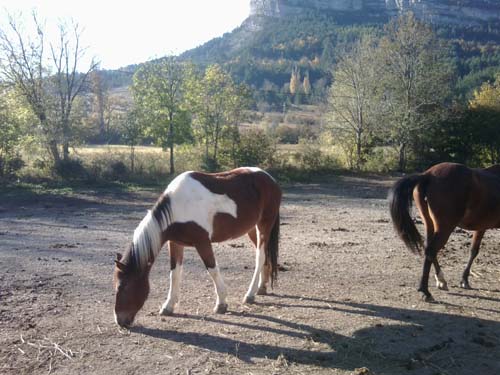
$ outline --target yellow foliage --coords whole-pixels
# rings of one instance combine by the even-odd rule
[[[498,111],[500,111],[500,77],[499,75],[494,83],[485,82],[479,89],[474,92],[474,96],[472,100],[470,100],[469,104],[472,109],[476,109],[480,108]]]

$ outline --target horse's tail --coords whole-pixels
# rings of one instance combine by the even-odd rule
[[[274,283],[277,279],[278,273],[278,266],[279,244],[280,220],[279,210],[270,234],[269,240],[267,244],[266,251],[266,256],[267,260],[270,264],[271,268],[271,286],[273,287]]]
[[[388,198],[390,207],[390,212],[393,224],[396,231],[399,236],[410,250],[415,253],[420,253],[420,250],[423,246],[423,242],[422,237],[418,231],[410,215],[410,211],[412,204],[412,194],[415,187],[420,184],[421,191],[425,193],[427,183],[428,179],[426,175],[421,174],[404,177],[397,181],[390,190]]]

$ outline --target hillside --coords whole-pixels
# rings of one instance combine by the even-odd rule
[[[203,65],[218,63],[224,65],[233,75],[237,81],[247,83],[255,89],[259,100],[278,105],[286,94],[291,72],[294,66],[298,67],[302,75],[309,74],[316,95],[321,97],[330,79],[330,72],[337,54],[343,47],[364,34],[378,34],[389,19],[405,11],[412,11],[424,21],[432,24],[439,36],[449,41],[453,59],[459,77],[457,88],[465,97],[483,81],[492,79],[500,63],[499,43],[500,39],[500,4],[491,0],[469,1],[422,0],[418,1],[372,0],[334,0],[330,1],[314,0],[305,1],[283,0],[251,0],[251,15],[240,27],[185,53],[181,57]]]
[[[245,82],[253,88],[257,102],[266,103],[277,110],[287,98],[291,72],[294,67],[298,68],[302,77],[308,73],[313,90],[308,102],[313,102],[324,96],[325,90],[331,80],[331,69],[338,55],[344,47],[364,34],[379,35],[390,18],[406,11],[411,11],[426,22],[431,23],[440,37],[449,41],[451,56],[457,72],[457,90],[464,99],[484,81],[492,80],[500,65],[500,3],[492,0],[304,0],[251,0],[251,12],[248,18],[236,29],[182,54],[180,58],[205,66],[214,63],[219,63],[229,70],[237,82]],[[132,74],[138,66],[131,66],[120,70],[104,72],[111,87],[130,84]]]

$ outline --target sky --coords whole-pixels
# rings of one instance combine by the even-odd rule
[[[193,48],[234,29],[249,15],[250,0],[132,0],[128,1],[104,0],[82,0],[78,1],[66,0],[0,0],[0,14],[21,12],[28,17],[34,8],[41,19],[45,19],[48,27],[57,25],[61,20],[73,20],[83,28],[82,43],[88,48],[86,55],[89,60],[93,56],[101,62],[100,67],[104,69],[113,69],[167,55],[176,55],[186,50]],[[3,16],[1,22],[6,21]]]

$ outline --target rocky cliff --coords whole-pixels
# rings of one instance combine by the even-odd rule
[[[500,1],[496,0],[251,0],[251,15],[258,16],[283,17],[300,14],[306,11],[314,10],[324,12],[335,12],[364,13],[371,16],[375,14],[393,16],[406,11],[413,11],[417,17],[429,22],[441,24],[455,24],[464,26],[475,25],[487,22],[500,22]]]

